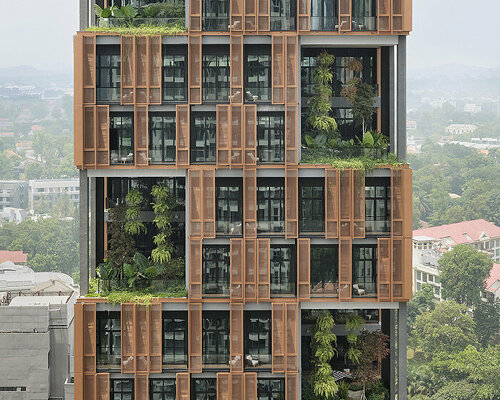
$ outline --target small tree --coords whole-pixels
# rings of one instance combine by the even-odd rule
[[[123,264],[132,262],[135,252],[135,242],[132,236],[125,229],[126,220],[125,216],[126,212],[126,205],[119,205],[109,209],[109,216],[110,222],[108,225],[108,230],[110,238],[108,242],[108,250],[107,254],[108,258],[108,262],[110,262],[121,270]]]
[[[172,248],[171,244],[169,240],[172,233],[171,225],[172,213],[172,209],[174,206],[174,201],[167,186],[161,184],[153,186],[152,190],[153,202],[153,210],[155,214],[155,218],[153,221],[157,228],[158,233],[154,237],[154,242],[156,246],[151,255],[154,262],[157,263],[167,263],[171,260]]]
[[[349,345],[346,356],[353,364],[358,364],[361,356],[361,352],[356,345],[357,343],[359,330],[360,330],[364,323],[364,319],[356,313],[349,313],[346,318],[346,323],[345,327],[347,332],[347,341]]]
[[[140,217],[141,209],[144,203],[144,198],[141,192],[137,189],[131,189],[127,194],[125,199],[127,207],[126,212],[126,218],[125,229],[130,235],[135,236],[141,233],[146,233],[147,230],[145,224],[141,221]]]
[[[408,304],[408,317],[407,321],[408,327],[408,333],[410,333],[414,326],[416,318],[423,313],[433,310],[435,306],[436,301],[435,300],[433,287],[429,283],[424,283],[421,288],[413,297]]]
[[[356,77],[349,81],[346,88],[342,90],[341,95],[347,99],[350,103],[353,117],[355,123],[360,123],[362,126],[362,134],[364,135],[367,131],[366,126],[371,124],[375,110],[374,99],[376,95],[375,89],[370,85],[359,78]]]

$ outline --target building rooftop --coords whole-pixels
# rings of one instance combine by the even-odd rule
[[[2,270],[1,265],[2,264],[7,261],[10,261],[15,264],[26,264],[27,260],[27,254],[26,254],[21,251],[13,251],[1,250],[0,253],[0,271]]]
[[[494,224],[483,219],[477,219],[479,220],[466,221],[453,224],[443,225],[434,227],[419,229],[413,231],[413,239],[419,240],[415,238],[423,236],[437,240],[445,238],[449,238],[456,244],[464,244],[478,241],[486,235],[490,238],[500,237],[500,228]]]
[[[496,263],[494,263],[492,269],[491,269],[489,278],[487,278],[485,282],[486,284],[486,288],[488,291],[495,292],[500,289],[500,286],[493,288],[493,286],[496,282],[500,280],[500,264]]]
[[[44,306],[54,304],[65,304],[68,300],[68,296],[66,295],[64,296],[18,296],[12,299],[9,306]]]
[[[59,281],[71,288],[75,287],[73,280],[71,277],[63,273],[57,272],[36,272],[26,266],[19,266],[9,261],[0,264],[0,291],[13,290],[22,287],[28,287],[32,288],[47,281]]]

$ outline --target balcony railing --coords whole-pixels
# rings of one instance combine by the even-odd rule
[[[354,283],[352,289],[352,293],[353,297],[375,297],[377,294],[377,283],[374,281],[370,282],[358,283]]]
[[[376,31],[377,29],[377,17],[373,16],[352,16],[352,31]]]
[[[296,30],[296,19],[297,18],[293,17],[292,17],[270,16],[270,30],[273,31],[291,31]]]
[[[203,27],[203,31],[228,31],[230,22],[229,16],[220,16],[218,17],[203,17],[203,22],[202,20]]]
[[[325,148],[303,148],[302,151],[301,161],[304,163],[321,163],[321,160],[336,159],[363,158],[369,158],[382,160],[387,159],[389,162],[389,152],[387,149],[367,148],[356,146],[350,147],[342,147],[333,149]]]
[[[206,283],[204,283],[203,282],[202,289],[204,295],[215,296],[228,296],[230,295],[229,284],[228,282],[210,282]]]
[[[310,27],[311,31],[334,31],[338,30],[338,18],[333,16],[310,16]]]
[[[111,152],[110,163],[114,165],[127,164],[133,164],[134,162],[134,155],[132,152],[128,153],[125,152],[125,153],[119,150],[111,150]]]
[[[338,282],[328,281],[311,282],[311,296],[316,297],[325,297],[338,296],[338,289],[339,287]]]
[[[241,235],[242,233],[242,223],[241,221],[235,222],[227,221],[223,221],[219,220],[216,224],[216,230],[217,234],[228,235]]]

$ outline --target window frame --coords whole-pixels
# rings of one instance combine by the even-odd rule
[[[204,311],[202,315],[202,353],[203,365],[223,365],[226,369],[230,358],[230,320],[229,311]],[[212,347],[215,351],[211,355],[210,347]],[[216,328],[208,330],[207,327],[215,327]],[[213,320],[210,322],[206,320]]]
[[[377,0],[352,0],[352,31],[377,31]],[[361,24],[355,20],[365,22]],[[369,22],[371,26],[367,26],[367,22]]]
[[[100,45],[96,47],[96,103],[120,103],[121,99],[121,51],[119,45]],[[104,80],[103,71],[107,71],[109,79],[108,86],[101,85],[102,81]],[[108,58],[109,65],[103,67],[103,58]]]
[[[120,112],[116,113],[110,113],[109,124],[109,133],[110,163],[111,165],[134,164],[135,157],[134,136],[134,117],[133,113],[125,112],[126,113]],[[130,135],[130,146],[124,146],[123,141],[129,138],[123,134],[128,132]],[[122,154],[123,149],[130,147],[130,151],[124,158]],[[123,119],[130,119],[130,124],[127,123],[127,127],[123,128]],[[119,118],[121,121],[121,126],[115,126],[115,119]],[[113,161],[116,156],[117,160]]]
[[[365,180],[365,230],[366,234],[389,234],[391,230],[391,187],[390,178],[375,178],[367,177]],[[384,211],[380,216],[380,210],[378,205],[382,202]],[[382,229],[376,228],[380,224],[376,224],[380,221],[384,223]],[[369,213],[370,207],[368,204],[373,201],[372,209],[374,213]],[[379,195],[379,188],[384,188],[384,195]]]
[[[305,234],[324,234],[325,230],[325,182],[324,178],[301,178],[299,181],[299,232]],[[308,196],[304,194],[304,189],[309,188],[311,192]],[[320,197],[314,196],[318,194],[314,188],[320,188]],[[312,202],[312,204],[306,204],[306,202]],[[311,228],[309,225],[310,222]]]
[[[257,178],[257,234],[283,234],[285,230],[285,183],[284,178]],[[278,201],[280,203],[279,208],[279,215],[274,217],[272,214],[274,201]],[[273,198],[271,194],[277,192],[278,192],[279,198]],[[261,227],[266,225],[268,226],[264,229]],[[272,219],[276,217],[280,219],[274,220]],[[274,226],[280,229],[272,228]]]
[[[176,378],[149,378],[149,398],[156,400],[176,400]],[[155,383],[161,383],[161,391],[156,390]],[[173,394],[170,386],[166,387],[165,384],[166,382],[173,383]],[[160,398],[153,396],[156,394],[160,394],[161,396]]]
[[[284,378],[257,378],[257,400],[278,400],[285,399],[286,393],[286,387]],[[279,386],[280,386],[279,390],[275,390],[271,387],[272,381],[279,382]],[[265,382],[269,388],[265,389],[262,386],[262,385]],[[263,393],[264,389],[266,391]]]
[[[110,395],[109,399],[111,400],[115,400],[115,394],[120,396],[116,398],[116,400],[134,400],[134,379],[132,378],[111,378],[110,381]],[[117,383],[120,382],[130,384],[130,391],[125,391],[121,390],[119,391],[115,391],[115,383]],[[129,396],[122,396],[125,394],[130,394],[130,398]]]
[[[202,101],[205,103],[229,103],[230,85],[230,50],[228,45],[221,45],[217,46],[213,45],[204,45],[202,51]],[[210,92],[212,88],[213,93]],[[215,65],[210,64],[215,63]]]
[[[121,313],[117,311],[96,311],[96,362],[98,367],[115,367],[120,368],[121,364]],[[102,359],[104,358],[108,358],[107,362]],[[103,352],[103,347],[108,350]],[[109,327],[105,328],[107,324]],[[116,323],[119,326],[115,326]],[[103,343],[104,341],[108,343]]]
[[[339,248],[338,244],[322,244],[320,245],[314,244],[310,246],[310,277],[311,297],[338,297],[339,279]],[[322,251],[333,253],[326,256],[315,253]],[[319,261],[320,265],[318,270],[317,261]],[[332,265],[327,265],[330,261]],[[329,271],[330,266],[333,268]],[[314,276],[318,276],[317,280]]]
[[[270,31],[292,31],[296,30],[297,18],[297,2],[293,0],[270,0],[269,10],[270,14]]]
[[[228,27],[230,23],[230,4],[229,0],[203,0],[202,5],[202,31],[213,32],[223,31],[227,31],[230,29]],[[209,4],[216,2],[217,6],[214,11],[212,7],[208,7]]]
[[[267,45],[245,45],[244,81],[245,103],[272,103],[272,55],[271,46]],[[256,83],[256,87],[251,87],[249,79],[251,77],[257,77]],[[268,56],[267,66],[263,65],[266,61],[259,58],[263,56]],[[257,61],[251,61],[250,57],[257,57]],[[259,79],[262,77],[267,77],[264,79]],[[254,94],[251,90],[255,90]]]
[[[216,197],[216,235],[222,235],[241,236],[243,231],[243,183],[241,178],[216,178],[215,182],[216,190],[215,199]],[[234,188],[238,188],[237,197],[236,199],[231,197],[231,190],[224,190],[226,196],[222,197],[222,188]],[[233,213],[231,210],[231,206],[236,201],[238,209],[233,219]],[[221,216],[228,213],[230,215],[229,219],[221,219]],[[224,202],[225,207],[220,207],[218,206]]]
[[[191,400],[217,400],[217,378],[207,378],[205,377],[201,378],[193,377],[191,380],[191,394],[190,396]],[[204,387],[202,388],[197,387],[197,381],[203,381]]]
[[[205,296],[229,297],[230,293],[230,245],[202,245],[202,295]],[[215,280],[210,279],[207,283],[206,277],[211,275],[206,264],[209,261],[215,264],[215,267],[210,270],[215,272]],[[217,255],[217,259],[207,259],[208,250],[216,251],[212,253]],[[216,285],[214,291],[207,291],[206,287],[210,284]],[[224,273],[222,264],[224,263],[224,258],[226,259],[225,266],[225,273]]]
[[[271,297],[278,297],[295,296],[297,289],[297,273],[296,246],[292,245],[270,245],[270,289]],[[282,255],[284,250],[288,250],[290,257],[274,261],[276,250],[281,250]],[[288,273],[289,280],[285,282],[283,275],[285,275],[283,265],[284,262],[288,262],[290,267]],[[274,263],[281,264],[279,269],[277,269],[279,277],[274,273],[273,266]],[[273,289],[273,286],[280,287]],[[273,278],[279,278],[277,280]]]
[[[244,351],[246,363],[245,364],[245,368],[253,368],[249,361],[256,360],[260,363],[255,367],[272,364],[272,315],[271,311],[245,311],[244,314],[245,323],[244,328]],[[255,347],[257,351],[251,352],[251,342],[255,342],[255,340],[251,341],[251,334],[257,334],[257,338],[256,342],[258,343]],[[267,346],[260,346],[261,342],[267,340]],[[267,330],[263,327],[266,323],[261,321],[267,319]],[[253,323],[251,323],[252,318],[258,321]],[[246,357],[250,356],[251,360]],[[259,329],[251,329],[256,327]],[[253,356],[257,356],[254,360]],[[267,318],[262,318],[264,316]]]
[[[285,117],[284,112],[257,112],[257,155],[259,164],[283,164],[285,161]],[[279,147],[273,146],[272,143],[276,139],[280,141]],[[278,150],[280,157],[263,156],[267,153],[268,154],[276,155]],[[275,119],[279,119],[281,123],[276,129],[276,123]],[[266,124],[261,124],[261,120],[267,119]],[[275,123],[273,127],[270,119],[274,119]],[[266,142],[268,143],[264,146],[260,144]]]
[[[310,11],[310,25],[311,31],[334,31],[338,30],[338,11],[339,9],[338,0],[311,0]],[[319,13],[315,6],[315,4],[321,5],[321,9]],[[333,15],[326,15],[331,13]],[[331,8],[328,11],[327,8]]]
[[[188,98],[187,94],[188,92],[188,54],[187,47],[183,45],[167,45],[169,46],[162,45],[162,102],[167,103],[182,103],[187,102]],[[172,96],[171,94],[172,99],[166,97],[170,92],[178,90],[180,94],[181,90],[183,95],[176,98],[175,92]],[[169,77],[173,78],[172,87],[167,84],[166,80],[169,76],[169,71],[175,72]],[[174,79],[182,77],[183,81],[182,85],[178,84]],[[175,57],[184,56],[184,61],[177,60],[176,62]],[[173,58],[171,65],[167,65],[169,56]],[[177,72],[179,72],[181,76],[177,76]]]
[[[176,158],[176,112],[163,112],[161,113],[149,113],[149,154],[150,164],[175,164]],[[160,142],[159,149],[153,148],[154,137],[155,133],[159,135]],[[160,127],[156,127],[153,120],[157,118],[161,118]],[[157,160],[153,155],[156,151],[161,153],[161,159]],[[173,145],[166,145],[165,141],[173,141]],[[169,158],[168,154],[172,154]],[[169,122],[166,121],[168,118]]]
[[[201,111],[201,112],[196,111],[191,113],[191,143],[190,147],[191,159],[191,164],[216,164],[217,139],[217,130],[216,132],[217,121],[216,112]],[[201,147],[196,146],[200,131],[203,136],[202,142],[205,144]],[[203,126],[197,127],[196,122],[196,118],[203,118]],[[197,155],[201,153],[203,157]]]
[[[377,244],[364,244],[362,245],[352,245],[352,297],[377,297]],[[357,263],[360,262],[371,262],[371,279],[366,273],[366,264],[362,269]],[[371,249],[371,258],[366,257],[366,250]],[[363,293],[358,290],[353,286],[358,285],[359,289],[363,290]],[[360,274],[361,270],[364,273]]]
[[[162,365],[187,365],[188,361],[188,314],[184,311],[171,311],[165,312],[162,312]],[[172,345],[174,361],[169,363],[167,348],[169,348],[168,341],[173,341],[173,347]],[[184,330],[178,329],[180,323],[174,320],[184,320]],[[182,343],[182,347],[177,343],[182,341],[175,336],[181,332],[183,333]],[[167,337],[169,333],[173,333],[172,339],[168,339]],[[179,355],[178,356],[178,352],[183,354]],[[177,329],[170,329],[173,327]]]

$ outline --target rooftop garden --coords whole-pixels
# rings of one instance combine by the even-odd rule
[[[96,272],[98,277],[92,281],[88,297],[104,297],[111,303],[130,302],[144,304],[149,304],[154,297],[186,297],[187,293],[185,285],[185,258],[176,255],[177,252],[172,243],[172,211],[176,206],[175,198],[166,185],[160,183],[154,186],[151,191],[154,216],[153,222],[156,228],[156,233],[153,238],[154,247],[149,258],[142,254],[136,248],[136,237],[147,233],[147,226],[141,219],[141,212],[145,204],[144,196],[139,189],[132,189],[126,196],[125,203],[111,208],[108,213],[109,217],[108,230],[109,235],[107,257],[99,266]]]
[[[366,129],[371,124],[376,108],[374,104],[374,99],[377,95],[375,88],[361,79],[360,74],[363,67],[361,62],[355,58],[350,59],[347,66],[354,76],[340,94],[347,100],[351,107],[354,124],[360,128],[360,134],[348,140],[342,140],[336,120],[332,115],[332,89],[334,56],[325,50],[317,57],[317,65],[314,71],[314,84],[313,96],[309,99],[302,145],[302,163],[329,164],[336,168],[342,169],[351,168],[368,170],[384,165],[395,165],[399,164],[395,155],[389,153],[389,138],[381,132]]]
[[[135,7],[130,4],[120,7],[114,5],[109,7],[102,8],[96,4],[94,8],[97,19],[97,25],[86,29],[87,31],[100,32],[105,32],[130,35],[173,35],[186,31],[185,22],[185,9],[183,3],[161,2],[146,5],[143,7]]]

